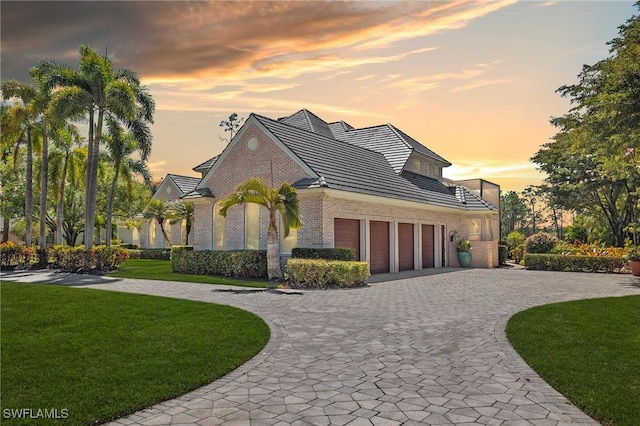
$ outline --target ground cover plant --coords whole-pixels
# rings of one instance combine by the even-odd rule
[[[238,279],[217,276],[186,274],[172,272],[171,261],[161,260],[137,259],[130,259],[123,263],[117,272],[110,273],[109,276],[121,278],[147,279],[212,284],[241,286],[246,287],[265,288],[269,287],[269,282],[260,280]]]
[[[248,360],[263,348],[269,337],[269,327],[257,316],[233,307],[158,297],[45,285],[2,283],[1,319],[2,323],[1,346],[2,410],[27,408],[57,410],[60,417],[66,411],[68,418],[59,420],[60,424],[86,425],[105,422],[133,412],[169,398],[176,397],[221,377]],[[2,424],[32,424],[35,420],[2,418]],[[55,424],[55,420],[42,423]]]
[[[533,308],[519,313],[512,317],[507,326],[507,334],[514,347],[531,367],[546,381],[589,415],[603,424],[637,426],[640,422],[640,320],[640,295],[619,298],[595,299],[547,305]]]

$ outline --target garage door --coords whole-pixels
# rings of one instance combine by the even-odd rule
[[[352,219],[344,219],[336,218],[334,221],[334,247],[339,248],[353,248],[356,252],[356,260],[360,260],[360,221]]]
[[[389,266],[389,222],[371,221],[370,224],[370,267],[371,273],[384,273],[390,271]]]
[[[435,267],[434,256],[434,225],[422,225],[422,268],[431,268]]]
[[[399,260],[399,271],[408,270],[414,270],[414,225],[409,223],[398,223],[398,238]]]

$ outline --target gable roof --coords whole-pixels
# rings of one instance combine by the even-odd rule
[[[320,179],[306,178],[292,184],[299,188],[310,188],[322,186],[347,191],[396,199],[468,210],[472,207],[461,202],[445,185],[435,179],[423,178],[429,180],[428,185],[423,181],[413,181],[396,172],[387,159],[382,153],[364,147],[325,136],[282,121],[277,121],[260,115],[252,114],[267,130],[277,138],[318,175]],[[492,209],[483,205],[482,210]]]
[[[171,174],[167,174],[167,178],[171,180],[177,187],[181,191],[182,195],[184,195],[194,190],[200,181],[200,178]]]
[[[219,158],[219,154],[208,160],[196,166],[191,170],[193,170],[200,173],[206,173],[217,160]]]
[[[319,117],[306,109],[303,109],[290,116],[279,118],[278,121],[315,133],[320,134],[326,137],[335,138],[328,124]]]

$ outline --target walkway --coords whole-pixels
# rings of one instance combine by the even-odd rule
[[[260,354],[224,378],[195,391],[116,421],[114,425],[196,424],[201,425],[322,425],[477,424],[500,425],[536,425],[597,424],[545,383],[524,363],[507,342],[504,330],[507,320],[512,314],[531,306],[569,300],[619,295],[640,294],[640,281],[628,275],[557,273],[501,269],[491,270],[474,269],[380,283],[362,289],[306,292],[300,296],[261,292],[243,293],[217,292],[218,286],[138,280],[98,279],[95,284],[85,277],[83,282],[75,283],[65,274],[25,276],[30,281],[44,280],[100,289],[148,294],[228,304],[254,312],[266,320],[272,329],[272,339]]]

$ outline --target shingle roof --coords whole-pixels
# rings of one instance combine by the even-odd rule
[[[168,174],[167,178],[171,179],[176,185],[183,195],[188,193],[194,190],[200,181],[202,179],[193,177],[177,175],[173,174]]]
[[[200,173],[206,173],[217,160],[219,156],[219,154],[208,160],[196,166],[191,170],[193,170]]]
[[[326,137],[335,138],[328,124],[322,119],[306,109],[303,109],[290,116],[279,118],[278,121],[315,133],[320,134]]]
[[[280,121],[275,121],[267,117],[251,114],[266,128],[317,174],[323,178],[329,188],[416,202],[454,208],[469,209],[469,206],[464,204],[442,184],[435,180],[418,186],[419,180],[412,181],[395,172],[383,154],[364,147],[327,137]],[[318,179],[306,178],[294,183],[297,188],[319,187],[321,183]]]
[[[427,156],[440,162],[442,162],[449,166],[452,164],[431,150],[426,147],[393,125],[389,124],[388,126],[392,128],[403,140],[406,143],[415,151]]]
[[[366,148],[381,153],[386,159],[396,173],[400,173],[411,153],[411,147],[403,141],[390,125],[380,125],[378,126],[345,131],[341,139],[345,142]]]

